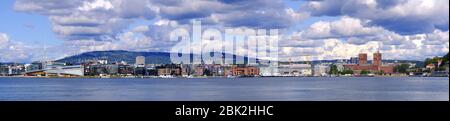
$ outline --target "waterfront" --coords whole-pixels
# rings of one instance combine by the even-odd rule
[[[276,77],[266,78],[261,77],[259,78],[178,78],[164,79],[158,78],[136,79],[127,79],[123,78],[113,79],[82,78],[0,78],[0,101],[65,101],[109,101],[429,101],[449,101],[449,84],[448,77]]]

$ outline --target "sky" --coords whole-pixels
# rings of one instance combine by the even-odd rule
[[[117,50],[156,52],[167,52],[177,43],[169,40],[169,33],[177,28],[190,28],[194,20],[202,21],[202,27],[218,28],[220,30],[231,28],[268,29],[280,29],[279,52],[279,60],[308,60],[347,59],[355,56],[359,53],[368,53],[370,59],[373,52],[380,51],[384,59],[405,60],[422,60],[429,57],[445,55],[449,50],[449,0],[296,0],[75,0],[1,0],[0,5],[0,62],[28,62],[46,60],[53,60],[90,51]],[[246,48],[237,48],[244,52]]]

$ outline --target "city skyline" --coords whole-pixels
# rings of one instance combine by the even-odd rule
[[[219,29],[236,28],[269,29],[280,29],[279,54],[280,60],[300,59],[317,60],[348,59],[355,56],[359,53],[371,53],[379,50],[383,55],[383,59],[421,60],[435,56],[442,56],[448,53],[449,47],[448,27],[449,19],[449,0],[411,0],[407,1],[399,0],[347,0],[303,1],[291,0],[227,1],[218,0],[208,1],[188,1],[134,0],[88,0],[84,1],[46,0],[39,1],[27,0],[0,1],[0,4],[0,36],[0,62],[28,62],[46,59],[53,60],[90,51],[114,50],[167,52],[175,43],[168,40],[168,35],[175,27],[189,28],[194,20],[200,20],[206,28],[210,27]],[[368,58],[372,58],[370,54]]]

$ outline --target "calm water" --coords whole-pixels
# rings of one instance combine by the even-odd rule
[[[143,100],[150,101],[199,101],[203,100],[208,101],[280,101],[324,101],[335,100],[339,101],[348,100],[368,100],[372,101],[381,100],[385,101],[390,100],[438,100],[449,101],[449,77],[441,78],[401,77],[391,78],[373,77],[361,78],[349,77],[331,78],[283,77],[279,78],[237,78],[233,79],[223,78],[187,79],[60,79],[54,78],[50,79],[36,78],[0,78],[0,100],[61,100],[65,101],[68,100],[104,100],[108,101],[125,100],[139,101]]]

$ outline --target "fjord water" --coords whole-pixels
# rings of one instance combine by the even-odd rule
[[[6,101],[80,101],[169,101],[449,101],[449,77],[334,77],[330,78],[320,77],[275,77],[265,78],[261,77],[259,78],[211,78],[189,79],[184,78],[162,79],[157,78],[139,79],[108,79],[86,78],[0,78],[0,101]]]

